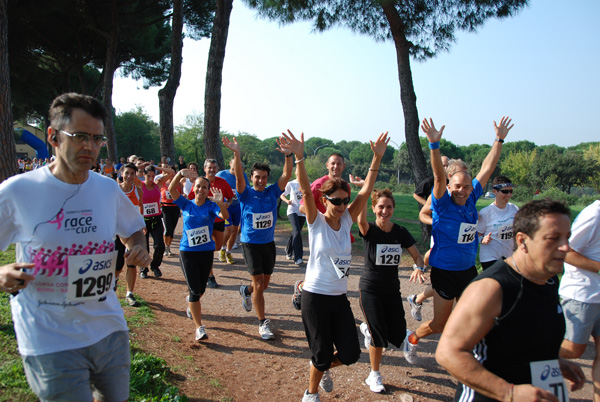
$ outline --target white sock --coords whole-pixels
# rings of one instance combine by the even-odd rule
[[[134,294],[130,291],[127,291],[126,293],[126,297],[127,296]]]

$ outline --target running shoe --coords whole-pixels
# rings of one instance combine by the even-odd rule
[[[295,283],[294,288],[294,293],[292,298],[292,302],[295,309],[297,310],[301,310],[301,301],[302,285],[303,281],[298,279]]]
[[[112,289],[116,292],[117,291],[118,283],[119,278],[116,278],[115,281],[114,288]]]
[[[239,290],[240,294],[241,295],[243,300],[242,301],[243,307],[246,311],[250,312],[252,309],[252,298],[250,293],[250,295],[246,295],[246,290],[248,286],[246,285],[241,285]]]
[[[228,264],[235,264],[235,262],[232,257],[232,254],[230,253],[226,253],[226,260]]]
[[[329,370],[328,370],[324,372],[319,384],[322,389],[326,392],[332,392],[333,388],[333,381],[330,374]]]
[[[269,319],[265,319],[263,323],[259,326],[259,333],[262,339],[265,340],[271,340],[275,339],[275,335],[273,333],[270,328],[270,321]]]
[[[191,311],[189,307],[189,296],[190,295],[186,296],[186,301],[188,304],[186,306],[186,314],[189,319],[193,319],[193,317]]]
[[[216,279],[214,276],[210,276],[208,277],[207,286],[210,288],[218,288],[219,286],[216,281]]]
[[[417,294],[413,294],[408,296],[407,299],[411,309],[411,314],[415,320],[420,321],[422,320],[421,310],[422,306],[422,302],[420,305],[416,301]]]
[[[226,251],[222,249],[221,249],[219,253],[219,260],[222,262],[226,262]]]
[[[125,298],[128,304],[133,307],[137,307],[140,305],[138,301],[136,299],[133,294],[130,294],[125,296]]]
[[[321,402],[320,398],[318,393],[312,394],[308,393],[308,390],[306,390],[303,396],[302,401],[303,402]]]
[[[370,375],[369,375],[365,381],[366,384],[369,385],[371,391],[377,393],[383,393],[385,392],[385,388],[382,382],[382,378],[380,373],[379,372],[371,371]]]
[[[164,256],[168,257],[170,253],[169,246],[167,246],[166,245],[165,250],[163,254]]]
[[[195,332],[195,337],[196,341],[207,339],[208,339],[208,336],[205,330],[205,326],[201,326],[197,328]]]
[[[303,260],[301,259],[297,259],[295,262],[296,265],[301,265],[303,262]]]
[[[152,268],[153,273],[156,278],[160,278],[162,275],[162,274],[161,270],[157,267],[156,268]]]
[[[144,279],[148,278],[148,272],[149,272],[148,268],[142,268],[140,271],[140,278]]]
[[[413,344],[409,342],[409,337],[413,332],[409,330],[407,330],[405,339],[403,343],[403,352],[404,356],[408,363],[415,364],[417,363],[417,344]]]
[[[371,343],[372,338],[366,322],[364,322],[360,324],[360,330],[361,332],[364,336],[364,344],[366,349],[369,350],[369,347]]]
[[[293,256],[291,254],[287,254],[286,256],[286,260],[293,260]]]

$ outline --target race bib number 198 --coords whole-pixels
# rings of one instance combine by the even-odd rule
[[[545,361],[530,362],[532,385],[541,388],[550,392],[558,398],[560,402],[569,402],[568,390],[565,384],[559,365],[558,360],[547,360]]]
[[[102,254],[78,255],[68,257],[68,288],[67,299],[70,301],[78,301],[97,300],[102,297],[112,289],[115,269],[115,263],[117,255],[116,251]]]

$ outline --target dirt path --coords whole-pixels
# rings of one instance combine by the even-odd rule
[[[284,245],[289,231],[279,230],[276,235],[278,259],[270,286],[266,293],[266,311],[276,337],[275,341],[262,341],[258,335],[258,322],[254,311],[248,313],[241,307],[240,285],[251,283],[239,248],[232,253],[237,264],[229,265],[216,261],[214,266],[219,289],[208,289],[202,299],[203,321],[210,339],[201,343],[194,342],[194,325],[185,314],[187,289],[179,264],[178,256],[164,259],[161,278],[138,279],[135,292],[149,303],[156,315],[156,323],[133,331],[132,338],[146,351],[162,357],[173,370],[176,384],[191,401],[300,401],[308,383],[309,354],[299,312],[293,308],[291,301],[294,281],[303,278],[305,266],[298,266],[285,259]],[[439,336],[421,340],[419,349],[420,363],[416,367],[406,362],[401,351],[388,349],[384,352],[381,369],[387,394],[373,394],[363,382],[369,373],[368,352],[363,347],[360,361],[352,366],[333,369],[334,391],[328,394],[321,392],[321,400],[329,401],[451,401],[457,383],[435,362],[434,354]],[[353,257],[348,294],[358,327],[362,319],[362,313],[358,304],[358,281],[363,263],[362,255]],[[405,267],[400,274],[403,295],[421,292],[422,286],[407,282],[411,270]],[[592,388],[589,380],[584,390],[571,395],[571,401],[591,400]],[[585,357],[581,362],[586,376],[590,376],[592,349],[589,345]],[[423,308],[424,319],[431,319],[432,303],[426,302]],[[407,311],[406,317],[409,328],[414,329],[418,324]],[[176,251],[179,243],[175,241],[171,250]],[[359,332],[359,338],[363,346],[363,337]],[[176,233],[181,233],[181,222]],[[305,261],[307,253],[305,240]]]

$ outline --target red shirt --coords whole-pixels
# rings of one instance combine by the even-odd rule
[[[235,196],[230,186],[225,179],[219,177],[215,177],[214,181],[210,183],[211,188],[217,188],[221,190],[224,198],[224,201],[228,201],[232,200]],[[195,198],[195,194],[193,188],[188,195],[188,199],[192,200]],[[215,220],[216,223],[224,220],[218,217]]]

